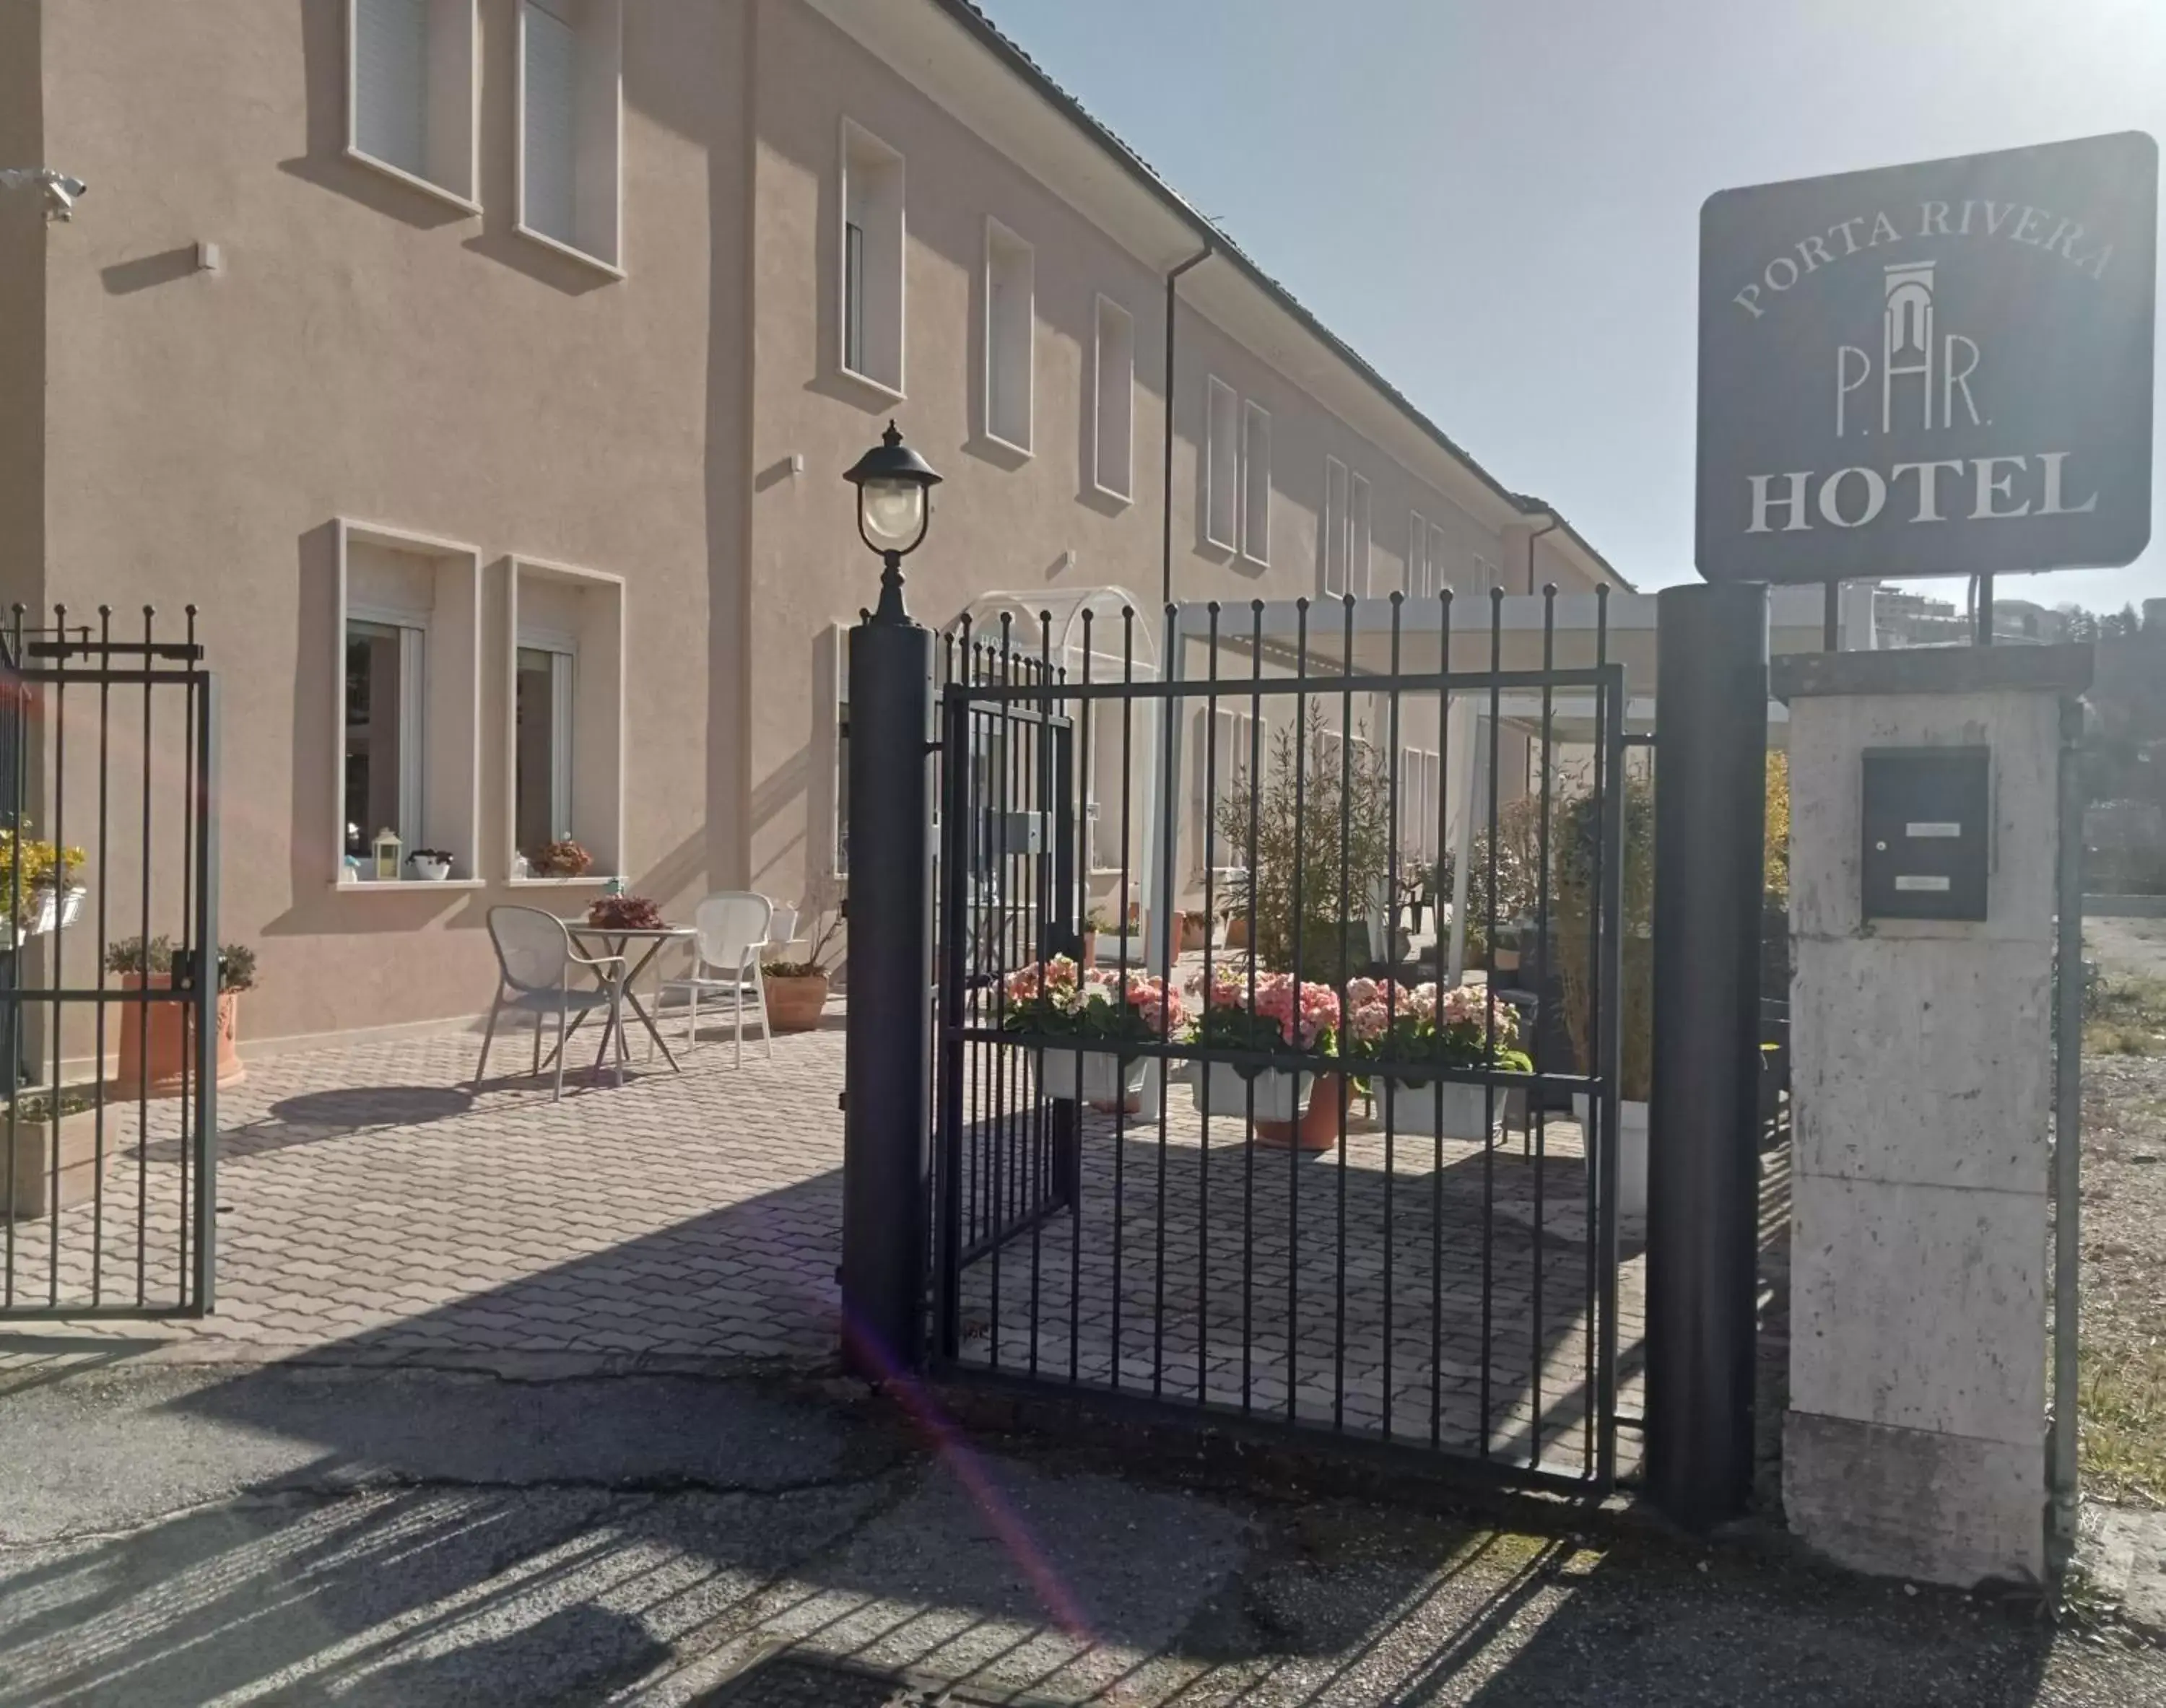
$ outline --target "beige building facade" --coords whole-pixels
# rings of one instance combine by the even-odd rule
[[[843,635],[876,581],[841,475],[892,417],[943,475],[930,540],[907,565],[913,614],[939,624],[998,590],[1050,603],[1111,588],[1154,612],[1161,602],[1623,583],[1553,511],[1497,483],[958,0],[214,0],[184,7],[18,0],[0,10],[0,166],[52,165],[90,186],[69,221],[47,223],[34,193],[0,196],[0,597],[36,608],[193,604],[223,693],[223,936],[258,946],[266,994],[248,1020],[259,1039],[417,1024],[478,1013],[492,986],[486,910],[509,899],[574,911],[611,875],[680,912],[709,889],[752,886],[787,901],[837,865]],[[374,879],[381,829],[450,858],[448,880]],[[536,875],[542,846],[569,836],[596,859],[580,881]],[[1171,455],[1167,456],[1168,277],[1180,268],[1172,318]]]

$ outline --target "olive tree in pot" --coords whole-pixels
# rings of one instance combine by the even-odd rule
[[[152,1096],[180,1095],[193,1073],[194,1051],[192,1005],[168,1000],[122,1001],[118,1085],[124,1090],[141,1089]],[[228,943],[219,949],[219,988],[216,1000],[217,1083],[221,1088],[239,1083],[246,1076],[237,1050],[238,995],[255,984],[257,957],[251,946]],[[162,935],[145,941],[140,936],[119,940],[108,946],[105,970],[117,975],[123,992],[171,990],[175,949],[169,937]]]
[[[831,987],[833,961],[843,941],[842,886],[832,878],[809,881],[799,916],[800,931],[806,946],[803,957],[762,959],[761,972],[770,1028],[776,1033],[807,1032],[818,1027]]]

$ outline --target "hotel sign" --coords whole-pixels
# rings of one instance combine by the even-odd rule
[[[2150,537],[2157,148],[2148,135],[2132,134],[1719,192],[1703,208],[1701,232],[1697,566],[1709,580],[1810,581],[1878,576],[1925,577],[2128,564]]]

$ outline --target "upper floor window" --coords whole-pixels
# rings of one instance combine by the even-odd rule
[[[1438,590],[1429,554],[1429,524],[1418,510],[1411,512],[1402,590],[1409,599],[1434,598]]]
[[[1032,450],[1033,397],[1034,299],[1034,256],[1031,246],[997,221],[988,218],[985,229],[984,325],[985,395],[984,418],[986,436],[1025,454]]]
[[[1324,498],[1319,529],[1322,589],[1326,597],[1341,597],[1348,591],[1349,527],[1349,469],[1336,456],[1326,456]]]
[[[1233,388],[1212,376],[1207,386],[1206,453],[1204,461],[1205,536],[1211,544],[1232,551],[1236,546],[1239,517],[1239,400]]]
[[[347,155],[470,211],[477,211],[475,0],[347,0]]]
[[[1252,401],[1245,405],[1241,464],[1240,551],[1244,557],[1261,566],[1269,563],[1270,501],[1271,485],[1271,417],[1265,409]]]
[[[904,156],[847,119],[843,124],[841,145],[841,273],[838,305],[840,366],[844,372],[898,398],[904,389]]]
[[[621,264],[621,0],[521,0],[518,138],[518,228],[523,232],[616,272]]]
[[[1094,439],[1091,482],[1101,493],[1124,500],[1133,498],[1134,328],[1133,316],[1118,304],[1101,295],[1096,300],[1096,335],[1094,351]]]

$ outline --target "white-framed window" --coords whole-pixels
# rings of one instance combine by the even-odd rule
[[[1477,590],[1485,596],[1498,584],[1497,567],[1493,562],[1477,554],[1473,560],[1474,579]]]
[[[516,229],[621,277],[621,0],[520,0]]]
[[[1369,595],[1371,548],[1371,495],[1370,482],[1357,473],[1350,477],[1348,519],[1347,590],[1360,598]]]
[[[1244,409],[1241,466],[1240,549],[1243,557],[1258,565],[1268,565],[1270,559],[1270,504],[1271,488],[1271,416],[1263,407],[1249,400]]]
[[[827,628],[816,662],[816,707],[819,709],[812,751],[824,758],[824,767],[815,772],[812,825],[824,828],[824,835],[815,833],[824,845],[827,872],[840,879],[848,875],[849,760],[850,708],[848,695],[848,626],[837,622]]]
[[[899,400],[904,392],[904,156],[850,119],[843,119],[841,131],[838,310],[838,365],[843,372]]]
[[[1231,551],[1237,547],[1239,492],[1239,401],[1234,390],[1214,376],[1207,377],[1206,451],[1204,463],[1205,536],[1211,544]]]
[[[1446,530],[1440,525],[1430,523],[1428,536],[1428,574],[1432,594],[1440,597],[1450,581],[1445,569],[1448,560],[1448,538]]]
[[[1268,733],[1246,708],[1197,706],[1191,716],[1188,863],[1200,875],[1207,863],[1211,870],[1225,875],[1244,867],[1248,839],[1245,830],[1229,836],[1226,820],[1229,804],[1243,799],[1249,774],[1252,739],[1261,733],[1267,753]]]
[[[568,838],[580,844],[593,861],[584,881],[600,882],[624,872],[623,804],[624,586],[620,577],[600,572],[515,556],[508,562],[509,693],[505,708],[507,769],[508,874],[514,881],[563,882],[535,874],[547,844]]]
[[[1418,510],[1411,512],[1402,590],[1408,599],[1435,598],[1438,589],[1429,556],[1428,523],[1421,513]]]
[[[1436,858],[1440,825],[1440,764],[1439,753],[1414,746],[1401,749],[1399,788],[1399,841],[1403,858],[1426,863]]]
[[[1135,349],[1133,318],[1126,309],[1101,294],[1096,298],[1094,356],[1092,484],[1101,493],[1127,502],[1133,498],[1134,366]]]
[[[1341,597],[1348,591],[1349,529],[1349,468],[1337,457],[1327,456],[1325,461],[1324,501],[1319,524],[1319,551],[1322,591],[1328,597]]]
[[[1033,447],[1034,323],[1034,253],[1032,246],[996,219],[988,217],[985,223],[984,269],[984,421],[987,438],[1028,456]]]
[[[479,556],[470,546],[340,518],[335,525],[334,813],[327,881],[391,887],[418,875],[409,857],[423,849],[449,854],[455,882],[478,883],[479,783],[478,727],[481,613]],[[377,879],[377,844],[386,830],[399,841],[399,878]]]
[[[478,213],[476,0],[346,0],[346,155],[470,213]]]

